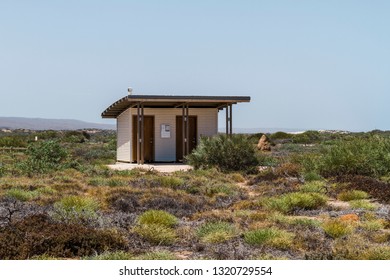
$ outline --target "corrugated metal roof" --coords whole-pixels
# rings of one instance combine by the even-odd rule
[[[145,108],[170,108],[179,107],[186,103],[191,108],[221,108],[227,104],[234,104],[242,102],[250,102],[250,96],[186,96],[164,95],[129,95],[120,99],[108,107],[101,115],[104,118],[115,118],[129,107],[137,106],[140,102]]]

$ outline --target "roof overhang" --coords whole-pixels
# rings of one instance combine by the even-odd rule
[[[104,118],[115,118],[128,108],[137,106],[138,104],[142,104],[144,108],[177,108],[186,105],[190,108],[216,108],[221,109],[228,104],[234,104],[244,102],[250,102],[250,96],[187,96],[155,95],[129,95],[120,99],[107,108],[101,115]]]

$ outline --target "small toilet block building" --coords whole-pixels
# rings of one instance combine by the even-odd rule
[[[120,99],[107,108],[102,114],[102,118],[117,118],[117,161],[142,164],[146,162],[182,162],[184,157],[194,149],[202,136],[212,136],[218,134],[218,111],[225,109],[226,113],[226,133],[231,135],[233,115],[232,105],[242,102],[249,102],[251,97],[245,96],[180,96],[158,95],[129,95]]]

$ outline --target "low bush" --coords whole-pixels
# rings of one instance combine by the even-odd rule
[[[148,241],[153,244],[158,245],[169,245],[173,243],[176,239],[176,233],[173,227],[178,223],[178,219],[174,216],[165,211],[159,210],[148,210],[139,216],[137,220],[138,225],[134,227],[134,231]]]
[[[244,239],[246,243],[257,246],[262,245],[269,245],[281,249],[288,249],[292,244],[293,239],[294,235],[286,231],[274,228],[266,228],[262,229],[258,229],[246,232],[244,235]]]
[[[357,200],[366,199],[368,198],[368,194],[366,192],[358,190],[347,190],[349,191],[344,191],[340,193],[339,194],[337,197],[339,200],[346,201]]]
[[[172,253],[168,251],[153,251],[151,252],[150,252],[137,256],[136,259],[141,260],[177,260],[178,258]]]
[[[27,138],[26,136],[18,135],[13,135],[11,136],[4,136],[0,137],[0,147],[26,147],[27,145]]]
[[[72,153],[73,157],[78,159],[79,160],[83,163],[88,163],[86,164],[95,163],[108,163],[112,161],[115,157],[116,149],[112,149],[106,145],[88,145],[88,148],[83,147],[83,146],[73,149]]]
[[[390,174],[390,139],[376,136],[365,138],[361,138],[355,137],[350,140],[341,140],[335,141],[333,145],[328,146],[324,148],[319,158],[318,167],[320,174],[327,177],[331,176],[348,175],[360,175],[376,177],[384,176]]]
[[[86,260],[130,260],[134,258],[133,255],[127,252],[123,251],[117,251],[111,252],[107,251],[109,252],[104,252],[101,254],[84,258]]]
[[[277,132],[276,132],[270,135],[269,138],[273,140],[286,139],[291,139],[293,136],[293,134],[286,133],[286,132],[279,131]]]
[[[290,213],[294,211],[303,209],[304,210],[308,210],[317,209],[326,204],[327,197],[321,194],[315,193],[306,193],[292,192],[294,193],[289,193],[281,195],[280,197],[272,198],[265,200],[265,206],[270,209],[279,211],[283,213]]]
[[[134,232],[135,232],[145,239],[151,243],[155,245],[170,245],[174,243],[176,239],[176,234],[175,230],[169,227],[159,224],[153,223],[151,224],[141,224],[134,227]]]
[[[39,193],[36,191],[25,190],[20,188],[11,188],[13,189],[9,189],[6,193],[6,197],[12,198],[21,201],[29,201],[39,196]]]
[[[377,206],[376,206],[370,202],[366,200],[353,200],[349,202],[350,206],[354,209],[372,210],[378,209],[377,208]]]
[[[128,245],[125,239],[115,231],[107,230],[98,230],[86,227],[79,224],[67,224],[56,222],[46,215],[37,215],[29,216],[20,221],[8,225],[1,229],[0,240],[0,259],[27,259],[36,256],[46,255],[57,258],[73,258],[89,256],[96,253],[98,254],[107,251],[126,250]]]
[[[168,192],[166,193],[160,193],[159,195],[151,196],[150,198],[146,198],[142,200],[142,207],[149,209],[154,209],[163,210],[173,214],[177,217],[181,217],[185,216],[188,217],[197,212],[203,209],[208,207],[209,204],[204,196],[197,196],[189,194],[183,192],[177,193],[172,193]],[[130,199],[130,203],[135,206],[134,199]]]
[[[275,169],[275,171],[276,175],[281,176],[294,177],[298,177],[300,173],[301,166],[295,163],[291,162],[286,162],[281,164]]]
[[[42,142],[35,142],[28,145],[26,153],[28,157],[26,161],[20,164],[20,169],[24,172],[31,176],[35,174],[40,174],[59,169],[63,167],[62,163],[63,164],[67,158],[67,152],[57,141],[53,140],[50,140]]]
[[[333,238],[338,238],[343,237],[352,233],[353,231],[353,227],[351,222],[346,221],[339,219],[331,219],[329,220],[324,222],[322,226],[323,229],[327,235]]]
[[[271,155],[271,154],[264,152],[260,152],[258,153],[257,154],[258,165],[260,166],[275,167],[279,164],[279,159],[276,157]]]
[[[325,182],[321,181],[310,181],[301,186],[300,187],[300,191],[304,193],[320,193],[325,194],[327,191],[325,186]]]
[[[306,181],[310,182],[311,181],[319,181],[323,179],[319,174],[314,171],[310,171],[305,173],[304,172],[303,176],[305,180]]]
[[[363,259],[366,260],[390,260],[390,248],[387,246],[373,246],[373,247],[367,250],[363,255]]]
[[[167,227],[171,227],[175,226],[178,222],[178,219],[174,216],[165,211],[161,210],[149,210],[141,214],[138,218],[138,223],[141,225],[146,225],[155,224]]]
[[[94,220],[98,218],[96,211],[99,209],[99,204],[93,199],[88,197],[76,196],[67,196],[62,199],[54,204],[54,208],[53,217],[62,221],[70,222],[85,221]]]
[[[233,197],[237,195],[238,195],[239,192],[237,187],[235,184],[213,183],[209,184],[205,185],[201,192],[201,193],[211,197],[220,194],[225,195]]]
[[[202,138],[196,149],[187,157],[188,163],[196,169],[206,169],[215,167],[225,172],[232,171],[254,172],[258,164],[258,160],[255,153],[254,147],[246,136],[242,135],[235,135],[229,136],[223,135],[219,135],[211,138],[205,137]]]
[[[362,228],[365,230],[372,232],[373,231],[377,231],[385,228],[385,223],[384,221],[380,219],[375,219],[377,220],[368,220],[361,223],[360,226]]]
[[[159,181],[163,187],[174,188],[172,189],[178,188],[184,184],[185,183],[183,179],[173,176],[162,176],[164,177],[159,177]]]
[[[383,245],[372,244],[360,236],[355,234],[335,240],[333,247],[333,258],[340,260],[390,260],[390,251],[389,246]]]
[[[1,161],[0,164],[0,178],[6,174],[7,170],[5,164],[4,165]]]
[[[321,140],[321,136],[320,132],[316,131],[310,131],[310,130],[302,133],[294,134],[292,137],[293,142],[295,143],[306,144],[319,142]]]
[[[294,218],[289,221],[289,224],[293,225],[302,226],[308,228],[315,228],[319,227],[321,223],[317,220],[308,218]]]
[[[202,242],[209,243],[218,243],[226,241],[232,238],[237,235],[238,232],[235,226],[229,223],[225,222],[208,222],[199,227],[196,232],[197,236],[199,237]]]

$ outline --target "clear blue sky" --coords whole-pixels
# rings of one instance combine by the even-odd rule
[[[364,130],[390,129],[390,1],[311,1],[200,1],[81,1],[37,1],[0,0],[0,116],[40,117],[45,118],[69,118],[95,122],[108,122],[100,118],[100,113],[110,104],[127,94],[127,87],[132,86],[135,94],[218,95],[250,95],[253,102],[234,106],[234,126],[243,128],[262,127]]]

